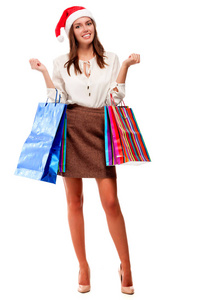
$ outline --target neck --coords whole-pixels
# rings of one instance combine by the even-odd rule
[[[88,45],[79,45],[78,50],[78,58],[81,60],[88,60],[94,57],[94,49],[92,44]]]

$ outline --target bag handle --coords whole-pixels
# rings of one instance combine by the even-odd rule
[[[57,102],[58,104],[59,102],[60,104],[61,96],[59,93],[59,98],[58,102],[57,101],[58,91],[55,87],[56,91],[55,102],[55,106]]]
[[[111,105],[117,106],[116,105],[116,104],[113,96],[111,92],[110,94],[111,101]]]
[[[61,100],[61,96],[59,93],[59,99],[57,103],[58,91],[55,87],[56,92],[55,101],[55,107],[58,102],[59,104]],[[45,105],[45,107],[48,103],[48,99],[49,99],[48,97]]]
[[[116,104],[113,96],[111,92],[110,94],[111,101],[111,105],[117,106],[117,104]],[[124,100],[122,99],[121,103],[120,101],[121,106],[126,106]]]

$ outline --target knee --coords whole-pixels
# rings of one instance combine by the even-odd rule
[[[73,211],[81,210],[83,206],[83,195],[76,194],[74,195],[67,195],[67,198],[68,210]]]
[[[103,207],[106,214],[106,215],[113,216],[118,216],[120,212],[121,212],[120,207],[118,200],[118,198],[116,196],[112,195],[108,195],[103,201]]]

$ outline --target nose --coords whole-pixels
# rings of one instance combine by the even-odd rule
[[[87,25],[83,25],[83,31],[85,32],[86,31],[87,33],[88,29]]]

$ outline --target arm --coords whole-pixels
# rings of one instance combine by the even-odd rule
[[[42,73],[43,74],[47,89],[48,88],[55,88],[55,87],[47,70]]]
[[[123,62],[118,75],[116,82],[120,84],[121,83],[125,83],[128,70],[131,65],[138,63],[140,63],[140,55],[138,54],[131,54],[128,59],[127,59]],[[116,90],[117,92],[117,88],[115,88]]]
[[[44,65],[37,59],[30,59],[29,61],[32,69],[40,71],[43,75],[46,85],[47,88],[55,88],[55,87],[48,72],[48,71]]]
[[[59,94],[61,97],[61,101],[62,103],[66,103],[67,98],[67,94],[64,87],[64,83],[60,75],[59,69],[55,63],[54,62],[54,67],[52,79],[51,78],[46,67],[37,59],[30,59],[29,61],[32,69],[36,70],[41,72],[44,78],[46,84],[47,90],[47,96],[50,102],[54,102],[55,101],[56,93],[56,89],[58,90]]]

